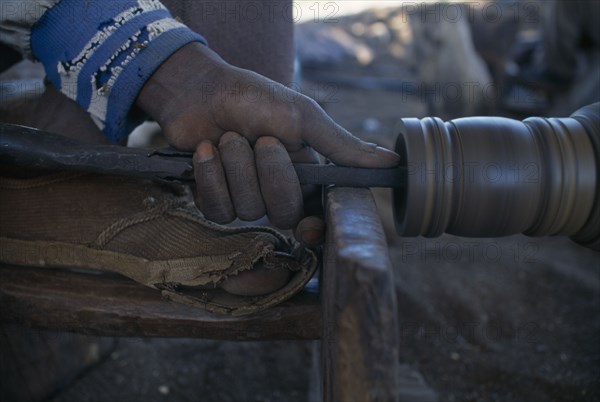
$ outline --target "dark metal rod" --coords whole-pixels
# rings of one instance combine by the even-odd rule
[[[0,123],[0,163],[45,170],[71,170],[137,177],[165,181],[194,182],[192,154],[169,149],[158,150],[154,149],[130,148],[113,145],[94,145],[84,144],[60,135],[22,126]],[[378,169],[344,167],[332,165],[293,164],[301,184],[325,185],[335,185],[349,187],[403,187],[405,182],[406,168]]]

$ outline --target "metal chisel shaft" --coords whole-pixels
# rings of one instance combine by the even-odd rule
[[[134,148],[112,145],[88,145],[59,135],[21,126],[0,123],[0,163],[46,170],[72,170],[137,177],[165,181],[194,182],[192,154],[171,149],[152,149]],[[350,187],[402,187],[405,182],[406,169],[401,167],[389,169],[374,169],[312,164],[293,164],[294,168],[301,184],[326,185],[334,185]]]

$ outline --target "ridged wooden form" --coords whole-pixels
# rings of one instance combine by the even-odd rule
[[[475,237],[491,237],[523,233],[533,236],[567,235],[584,244],[597,247],[600,236],[600,193],[599,189],[600,145],[600,102],[583,108],[567,118],[545,118],[535,117],[520,121],[498,117],[470,117],[445,122],[437,118],[404,119],[400,125],[396,149],[407,163],[406,188],[396,189],[394,202],[398,235],[437,237],[445,232],[457,235]]]

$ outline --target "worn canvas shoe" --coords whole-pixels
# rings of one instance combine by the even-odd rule
[[[297,242],[268,227],[225,227],[206,220],[194,206],[186,187],[171,185],[160,185],[146,181],[127,178],[66,172],[26,179],[0,177],[0,263],[41,267],[86,268],[117,272],[145,285],[160,290],[167,298],[216,312],[239,315],[255,312],[277,304],[289,298],[303,287],[316,270],[317,258],[313,252],[300,246]]]

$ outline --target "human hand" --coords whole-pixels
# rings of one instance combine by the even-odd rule
[[[207,47],[198,43],[190,43],[174,53],[147,81],[138,97],[137,104],[161,125],[170,144],[176,148],[195,152],[194,158],[196,177],[196,204],[208,219],[221,223],[231,222],[237,216],[244,220],[256,220],[266,213],[274,226],[284,229],[294,228],[304,215],[302,192],[291,162],[319,163],[319,157],[316,151],[338,165],[379,168],[392,167],[399,163],[399,156],[388,150],[361,141],[337,124],[311,99],[255,73],[229,65]],[[304,232],[302,223],[296,231]]]

